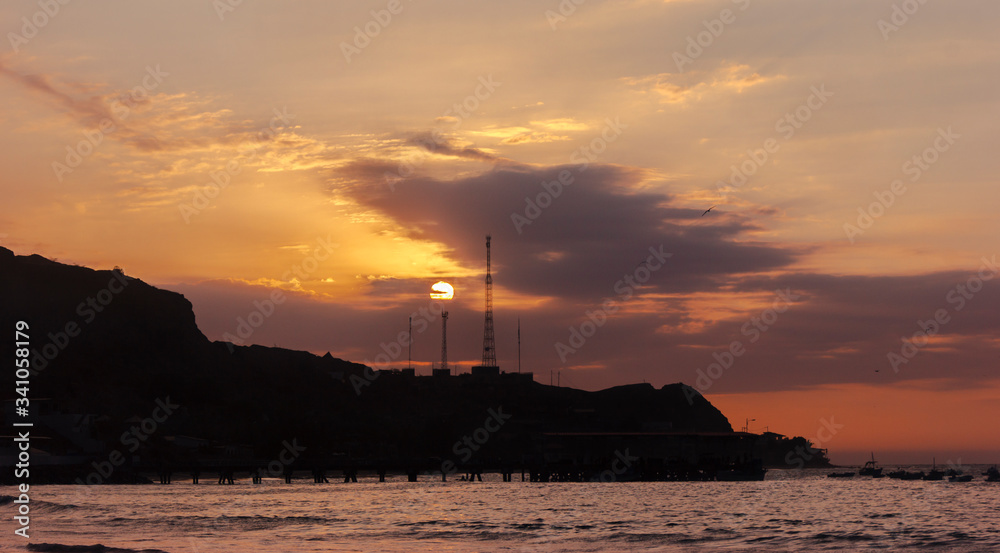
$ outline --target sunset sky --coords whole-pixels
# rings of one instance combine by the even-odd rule
[[[396,341],[414,312],[413,357],[421,373],[440,360],[440,318],[417,324],[435,281],[450,282],[449,360],[466,370],[481,359],[486,234],[492,234],[497,357],[503,371],[518,370],[517,321],[521,319],[521,366],[538,380],[594,390],[622,384],[684,382],[701,390],[733,423],[822,441],[836,462],[858,462],[872,450],[885,462],[997,462],[1000,458],[1000,292],[998,155],[1000,140],[1000,3],[990,0],[840,0],[829,2],[778,0],[440,1],[280,2],[195,1],[70,3],[6,1],[0,7],[4,43],[0,55],[1,246],[103,270],[119,264],[131,276],[183,294],[193,303],[199,327],[211,339],[223,339],[278,289],[284,300],[244,342],[314,351],[370,364]],[[929,338],[913,335],[937,316]],[[406,366],[405,349],[389,366]]]

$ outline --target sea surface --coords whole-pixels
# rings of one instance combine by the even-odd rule
[[[763,482],[560,483],[501,482],[498,475],[486,475],[484,482],[439,481],[428,475],[415,484],[396,478],[384,483],[362,478],[358,483],[317,484],[266,479],[259,486],[240,479],[232,486],[176,480],[170,485],[112,486],[32,486],[30,541],[13,535],[13,487],[0,488],[0,508],[4,520],[0,551],[24,551],[130,553],[138,551],[177,553],[252,552],[468,552],[472,551],[553,552],[689,551],[714,550],[734,551],[873,550],[898,551],[1000,551],[1000,483],[985,483],[979,467],[967,467],[976,480],[968,483],[861,478],[826,479],[827,470],[771,470]]]

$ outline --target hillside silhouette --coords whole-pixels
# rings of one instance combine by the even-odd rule
[[[162,290],[116,270],[98,270],[59,263],[36,255],[18,256],[0,247],[0,300],[5,328],[12,329],[16,319],[29,322],[32,356],[31,392],[33,413],[60,413],[88,420],[78,430],[106,450],[122,445],[120,435],[166,400],[176,406],[142,445],[140,453],[168,458],[193,454],[178,446],[184,439],[200,445],[203,454],[209,445],[240,447],[252,455],[267,456],[291,439],[306,446],[311,456],[339,455],[355,458],[445,457],[453,454],[455,442],[483,425],[489,414],[499,411],[510,418],[478,454],[484,459],[538,454],[547,436],[563,433],[733,433],[726,417],[706,400],[681,383],[656,388],[647,384],[628,385],[595,392],[543,385],[517,375],[433,377],[373,373],[363,365],[325,355],[264,346],[240,346],[208,340],[197,327],[192,304],[179,293]],[[57,429],[41,427],[52,435],[51,454],[103,454],[57,436]],[[11,339],[0,344],[4,359],[14,358]]]

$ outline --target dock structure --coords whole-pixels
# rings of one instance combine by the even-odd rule
[[[297,461],[276,469],[261,459],[229,460],[222,462],[200,460],[197,464],[143,463],[121,468],[115,479],[122,483],[139,483],[156,481],[162,485],[172,484],[173,473],[190,473],[192,484],[199,485],[202,471],[218,474],[216,485],[231,486],[245,481],[253,485],[261,484],[264,478],[280,478],[287,484],[310,482],[319,485],[332,483],[327,474],[331,472],[342,474],[345,485],[362,481],[387,482],[390,476],[406,476],[407,482],[449,481],[449,477],[460,482],[483,482],[486,474],[497,474],[503,483],[513,483],[517,472],[521,473],[520,481],[537,483],[558,482],[675,481],[691,481],[724,480],[722,473],[731,469],[731,463],[707,462],[696,465],[686,461],[672,461],[634,456],[626,449],[598,457],[529,458],[518,461],[495,459],[463,463],[443,462],[438,458],[413,458],[388,461],[384,459],[328,459]]]
[[[584,482],[730,480],[753,479],[755,475],[763,477],[763,459],[773,437],[740,432],[528,432],[516,427],[498,424],[502,411],[492,411],[485,425],[456,443],[475,447],[465,450],[472,457],[465,460],[450,447],[440,448],[444,455],[401,455],[388,446],[366,455],[312,452],[296,457],[260,458],[238,455],[192,457],[189,449],[161,450],[159,456],[149,455],[115,468],[112,474],[94,482],[85,475],[93,470],[91,464],[41,466],[38,471],[40,482],[122,483],[156,482],[168,486],[177,474],[190,475],[191,485],[201,484],[201,474],[217,475],[217,485],[233,485],[243,480],[260,485],[265,478],[281,479],[287,484],[310,482],[318,485],[331,484],[330,474],[342,475],[345,485],[364,481],[385,482],[404,475],[409,482],[440,480],[483,482],[487,474],[497,474],[501,482],[512,483],[516,472],[521,472],[521,482]],[[497,423],[492,434],[484,430]],[[438,448],[427,446],[423,451],[432,452]],[[230,452],[253,453],[249,450],[234,450]]]
[[[520,466],[515,469],[508,467],[459,467],[453,472],[441,471],[439,466],[429,466],[389,469],[372,467],[368,470],[343,469],[342,474],[344,484],[366,481],[366,477],[376,482],[385,483],[391,475],[405,476],[408,482],[432,481],[439,478],[443,482],[447,482],[449,476],[459,476],[458,480],[464,482],[483,482],[486,474],[497,474],[504,483],[515,483],[515,473],[521,472],[520,481],[541,483],[552,482],[672,481],[705,481],[716,480],[716,471],[694,466],[659,463],[644,463],[642,467],[629,471],[619,473],[605,464],[575,465],[538,463]],[[243,480],[255,485],[261,484],[264,478],[269,475],[258,467],[248,466],[222,470],[216,485],[234,485]],[[310,481],[315,484],[331,484],[330,479],[321,472],[306,468],[297,469],[293,468],[274,477],[282,478],[286,484]],[[134,483],[148,482],[148,475],[153,475],[142,467],[134,467],[132,474]],[[160,478],[159,483],[164,485],[172,483],[170,479]],[[199,485],[198,481],[192,478],[192,484]]]

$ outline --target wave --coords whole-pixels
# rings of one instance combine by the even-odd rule
[[[56,512],[75,509],[79,509],[79,506],[72,504],[60,504],[32,498],[30,504],[33,511],[37,510],[51,512]],[[0,506],[4,506],[12,503],[16,498],[15,496],[5,495],[0,495]]]
[[[214,516],[192,515],[190,516],[153,517],[144,516],[136,517],[114,517],[105,522],[110,525],[128,528],[151,525],[164,526],[168,528],[203,528],[219,530],[255,531],[276,529],[292,525],[301,525],[323,527],[351,522],[347,519],[342,518],[319,516],[276,516],[254,515],[222,515]]]
[[[108,547],[100,544],[90,545],[71,545],[40,543],[34,543],[27,546],[28,551],[34,551],[48,553],[169,553],[165,551],[157,549],[143,549],[139,550],[135,549]]]

